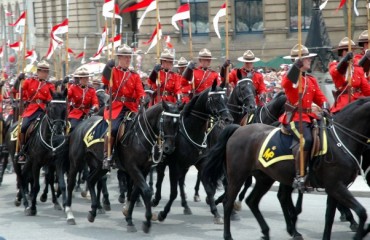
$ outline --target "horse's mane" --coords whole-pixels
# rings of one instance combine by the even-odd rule
[[[186,104],[183,110],[183,113],[184,117],[187,117],[190,113],[198,99],[200,95],[201,94],[193,96],[190,102]]]
[[[65,94],[61,92],[55,92],[51,95],[53,95],[53,100],[65,100],[66,98]]]
[[[359,98],[359,99],[345,106],[341,111],[336,114],[336,116],[341,117],[342,115],[347,116],[349,114],[353,113],[354,110],[366,103],[370,102],[370,97],[362,97],[364,98]]]

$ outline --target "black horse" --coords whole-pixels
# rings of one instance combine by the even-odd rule
[[[180,115],[183,105],[179,106],[163,101],[151,107],[147,111],[142,110],[138,117],[136,124],[131,129],[121,140],[117,147],[118,165],[119,169],[124,171],[128,174],[133,185],[133,188],[126,216],[127,225],[129,233],[136,230],[132,220],[132,213],[136,200],[140,193],[146,208],[145,214],[146,220],[143,224],[143,231],[147,233],[150,230],[152,217],[151,204],[152,191],[146,182],[146,178],[153,164],[157,163],[161,158],[161,154],[171,154],[175,149],[175,139],[178,132]]]
[[[309,180],[313,187],[325,188],[328,195],[327,200],[327,207],[323,239],[330,239],[332,226],[334,219],[337,202],[355,211],[359,218],[359,226],[354,239],[362,239],[366,233],[363,228],[367,217],[365,208],[357,201],[346,187],[357,177],[360,164],[358,160],[366,147],[370,134],[368,123],[370,119],[370,98],[364,98],[351,103],[332,119],[328,119],[329,123],[327,130],[327,150],[325,155],[315,157],[310,163],[310,169]],[[230,216],[235,199],[246,178],[253,174],[256,178],[256,185],[246,201],[252,212],[261,226],[264,239],[269,239],[269,228],[258,207],[261,198],[270,188],[275,180],[288,186],[292,184],[295,174],[294,161],[282,161],[275,163],[268,167],[264,167],[258,159],[261,147],[267,135],[276,130],[270,126],[262,124],[255,124],[242,127],[234,125],[225,128],[218,143],[210,152],[207,166],[202,173],[211,185],[216,186],[219,178],[223,173],[223,168],[226,167],[228,182],[227,196],[224,202],[224,239],[232,239],[230,229]],[[301,234],[295,229],[296,215],[291,197],[292,189],[279,193],[279,198],[287,225],[288,233],[294,237],[301,239]],[[357,124],[352,124],[355,119]]]
[[[2,134],[2,144],[0,144],[0,186],[1,186],[3,179],[4,174],[8,164],[9,152],[8,147],[5,140],[6,140],[6,135],[11,124],[11,117],[8,117],[5,121],[1,119],[0,119],[2,126],[2,131],[0,134]]]
[[[13,165],[16,173],[20,191],[23,199],[23,203],[25,207],[25,214],[29,216],[33,216],[37,214],[36,203],[38,193],[40,189],[39,177],[41,167],[47,166],[49,172],[54,173],[56,169],[58,176],[58,181],[60,188],[63,184],[64,180],[64,173],[66,156],[63,150],[66,143],[65,135],[66,125],[65,116],[66,118],[66,105],[65,94],[59,93],[53,93],[53,98],[47,105],[45,114],[41,116],[37,126],[35,128],[29,138],[25,147],[25,151],[27,160],[23,167],[16,163]],[[52,190],[54,207],[59,210],[62,210],[55,196],[55,189],[53,188],[54,174],[51,174],[49,179]],[[27,186],[30,181],[32,184],[31,193],[31,205],[30,207],[25,193],[27,192]]]
[[[212,116],[216,122],[220,121],[224,124],[228,124],[234,121],[227,107],[227,98],[224,91],[221,88],[217,87],[217,82],[215,81],[212,87],[193,97],[191,101],[185,106],[180,119],[180,131],[176,139],[176,148],[173,154],[166,156],[165,162],[169,167],[170,183],[171,189],[170,198],[163,211],[160,211],[158,215],[158,220],[163,222],[169,212],[172,204],[177,196],[177,186],[180,179],[185,179],[185,176],[190,166],[195,165],[199,171],[201,166],[197,162],[200,154],[206,149],[207,134],[208,122]],[[185,198],[182,201],[182,205],[185,209],[189,208]]]

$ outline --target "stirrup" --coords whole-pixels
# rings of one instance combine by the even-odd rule
[[[20,164],[24,164],[26,161],[26,157],[23,151],[20,151],[15,157],[17,163]]]

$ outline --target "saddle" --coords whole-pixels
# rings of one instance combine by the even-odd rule
[[[137,114],[129,111],[130,112],[126,112],[124,119],[121,123],[119,127],[116,139],[116,143],[115,144],[119,141],[123,141],[125,137],[125,135],[127,136],[126,132],[127,133],[131,131],[125,131],[126,129],[126,127],[132,126],[132,124],[136,121],[137,117]],[[132,127],[128,128],[131,129],[131,128]]]
[[[40,119],[41,118],[38,118],[32,122],[28,128],[25,134],[25,142],[27,142],[32,135],[34,131],[37,127],[39,125]]]

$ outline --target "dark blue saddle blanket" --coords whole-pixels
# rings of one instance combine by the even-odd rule
[[[88,147],[96,143],[103,142],[104,142],[104,137],[106,133],[108,127],[108,123],[103,119],[97,119],[99,120],[95,121],[86,133],[83,139],[87,147]]]

